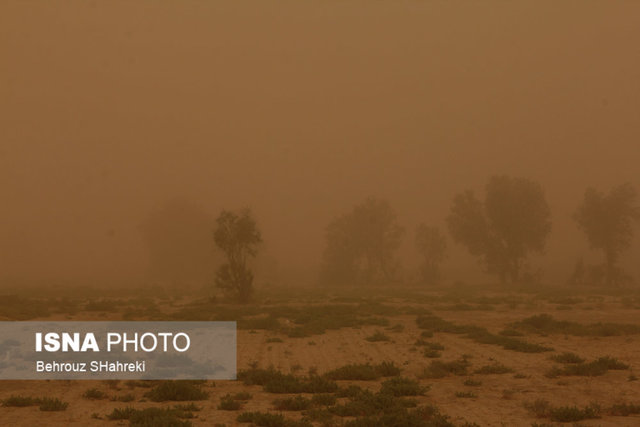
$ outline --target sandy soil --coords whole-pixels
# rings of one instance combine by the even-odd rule
[[[624,402],[640,403],[640,381],[630,381],[628,377],[640,368],[640,335],[605,337],[578,337],[553,334],[546,336],[528,334],[522,339],[552,347],[555,351],[546,353],[521,353],[507,350],[495,345],[479,344],[461,336],[447,333],[436,333],[429,341],[441,343],[445,348],[438,360],[449,361],[469,354],[472,365],[470,371],[496,361],[514,369],[520,378],[515,378],[514,374],[451,376],[440,379],[419,380],[432,388],[418,402],[435,404],[458,425],[468,422],[484,426],[518,426],[549,421],[535,419],[524,407],[523,402],[543,398],[557,405],[586,405],[594,401],[605,407]],[[386,316],[392,325],[400,324],[405,327],[401,332],[383,331],[393,340],[389,342],[368,342],[364,338],[383,328],[371,326],[335,330],[305,338],[290,338],[272,331],[238,331],[238,369],[245,369],[255,362],[261,367],[273,366],[284,372],[306,373],[311,368],[320,373],[351,363],[393,361],[404,370],[402,375],[415,379],[430,362],[414,344],[422,331],[416,326],[415,315]],[[2,381],[0,385],[0,400],[12,395],[57,397],[70,403],[68,409],[61,412],[42,412],[36,407],[0,407],[0,426],[66,425],[73,426],[98,425],[128,425],[127,421],[109,421],[104,417],[114,409],[130,405],[140,409],[164,404],[144,401],[145,388],[128,388],[123,381],[116,384],[102,381]],[[626,307],[612,298],[595,304],[585,302],[568,307],[541,302],[513,308],[498,304],[490,311],[433,310],[435,314],[449,321],[483,326],[496,333],[509,323],[535,314],[548,313],[560,320],[569,320],[582,323],[603,322],[637,323],[640,311]],[[210,393],[209,400],[197,402],[202,409],[192,421],[194,425],[235,424],[238,411],[221,411],[216,409],[220,396],[246,390],[254,396],[242,408],[249,411],[273,411],[272,400],[288,396],[265,393],[260,386],[245,386],[239,381],[209,381],[204,388]],[[556,363],[549,360],[549,355],[567,351],[574,352],[588,360],[607,355],[617,358],[631,366],[631,370],[613,371],[597,377],[570,377],[548,378],[543,374]],[[581,421],[584,426],[640,426],[639,416],[619,417],[604,416],[600,419]],[[136,399],[129,403],[87,399],[81,396],[88,388],[97,388],[111,396],[133,393]],[[471,390],[462,383],[469,377],[482,381],[482,385],[473,389],[478,398],[457,398],[454,392]],[[342,386],[352,383],[374,390],[379,388],[380,381],[340,382]],[[74,320],[104,320],[106,316],[77,313]],[[280,337],[284,342],[267,342],[268,337]],[[300,412],[287,412],[287,417],[300,418]]]

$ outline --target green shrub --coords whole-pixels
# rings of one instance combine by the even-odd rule
[[[570,364],[576,364],[583,363],[585,360],[576,354],[574,353],[569,352],[565,352],[563,353],[558,355],[554,355],[550,357],[550,359],[559,363]]]
[[[207,399],[208,393],[202,390],[198,382],[183,380],[178,380],[176,381],[164,381],[157,386],[148,391],[144,396],[155,402],[170,401],[194,401]]]
[[[547,400],[539,399],[531,403],[526,401],[524,405],[527,410],[535,416],[539,418],[549,418],[553,421],[560,422],[575,422],[587,419],[599,418],[601,410],[599,405],[595,404],[591,404],[581,409],[576,406],[565,406],[553,407]]]
[[[456,375],[467,375],[467,370],[470,365],[467,359],[463,357],[463,358],[449,362],[437,361],[432,361],[429,366],[425,368],[421,377],[424,378],[434,379],[443,378],[451,374]]]
[[[247,423],[251,423],[257,426],[262,427],[311,427],[311,423],[304,421],[295,421],[286,419],[283,415],[259,412],[244,412],[237,417],[237,422]]]
[[[550,409],[550,417],[552,421],[561,422],[575,422],[587,419],[591,419],[600,418],[600,407],[594,403],[581,409],[576,406],[571,406],[555,407]]]
[[[377,380],[380,376],[375,367],[367,363],[368,364],[349,364],[325,373],[326,377],[333,380]]]
[[[547,314],[541,314],[526,318],[511,325],[514,328],[528,331],[540,334],[548,334],[553,333],[577,336],[598,336],[602,337],[640,334],[640,326],[631,324],[607,323],[594,323],[586,325],[568,321],[559,321]]]
[[[83,393],[83,397],[87,398],[88,399],[93,399],[97,400],[99,399],[103,399],[107,397],[105,393],[95,388],[92,388],[87,390]]]
[[[486,365],[474,371],[477,374],[502,374],[509,373],[513,372],[513,369],[507,367],[499,363],[495,363],[490,365]]]
[[[130,419],[131,415],[136,411],[133,407],[127,407],[123,408],[114,408],[112,412],[106,416],[110,420],[121,420]]]
[[[388,377],[397,376],[401,374],[401,369],[392,362],[384,361],[379,364],[375,365],[375,369],[378,374],[383,377]]]
[[[192,418],[193,416],[190,412],[186,412],[173,409],[163,408],[148,408],[141,410],[136,410],[131,413],[129,419],[131,427],[190,427],[192,422],[180,420],[182,418]]]
[[[458,334],[464,334],[465,338],[469,338],[478,343],[496,345],[512,351],[531,353],[550,351],[551,348],[536,344],[526,342],[512,337],[492,334],[487,329],[472,325],[458,325],[431,314],[427,315],[422,315],[417,317],[416,322],[419,328],[426,329],[432,332],[442,332]]]
[[[382,382],[381,393],[390,394],[397,397],[402,396],[412,396],[423,395],[429,388],[421,386],[417,381],[402,377],[396,377]]]
[[[337,389],[336,393],[335,393],[337,397],[347,397],[351,398],[360,394],[364,392],[364,390],[359,386],[353,385],[349,385],[349,386]]]
[[[346,365],[328,372],[324,376],[333,380],[375,380],[382,376],[384,377],[391,376],[396,376],[400,374],[400,369],[392,362],[383,362],[379,365],[363,364],[352,364]]]
[[[428,349],[425,349],[423,353],[425,357],[430,358],[438,358],[442,355],[440,351]]]
[[[66,410],[69,404],[60,400],[57,398],[49,398],[45,397],[45,398],[40,399],[40,404],[39,409],[42,411],[62,411]]]
[[[41,404],[41,399],[32,397],[24,396],[19,396],[11,395],[10,397],[2,401],[2,405],[6,407],[20,407],[35,406]]]
[[[312,403],[311,400],[301,396],[297,396],[291,398],[277,399],[273,402],[275,409],[279,410],[290,411],[299,411],[307,409],[311,406]]]
[[[617,416],[626,416],[640,414],[640,404],[634,404],[625,403],[621,404],[615,404],[606,412],[610,415]]]
[[[538,399],[533,402],[525,402],[524,406],[530,413],[538,418],[547,418],[550,414],[551,407],[550,403],[546,400],[542,399]]]
[[[177,405],[172,408],[148,408],[141,410],[137,410],[132,407],[116,408],[106,417],[110,420],[129,420],[131,426],[144,427],[166,426],[167,427],[184,427],[191,426],[190,422],[180,420],[186,418],[193,418],[192,411],[196,411],[202,409],[193,405]]]
[[[129,393],[128,393],[123,395],[113,397],[112,399],[113,401],[126,402],[130,402],[136,399],[133,394]]]
[[[222,397],[221,396],[220,402],[217,407],[218,410],[225,410],[232,411],[239,410],[242,406],[242,404],[238,401],[233,398],[230,394],[228,394]]]
[[[548,371],[546,375],[547,377],[554,378],[558,376],[598,376],[603,375],[609,371],[607,370],[621,370],[628,369],[629,365],[623,363],[614,358],[607,356],[605,356],[588,363],[569,364],[561,368],[555,367]]]
[[[465,386],[476,387],[483,385],[481,381],[474,380],[470,378],[468,379],[466,379],[463,383]]]
[[[336,382],[328,378],[315,375],[311,375],[306,377],[297,377],[291,374],[284,374],[272,368],[267,369],[251,368],[251,369],[238,372],[238,379],[242,380],[245,385],[262,385],[264,390],[271,393],[331,393],[338,389]]]
[[[439,413],[435,406],[423,406],[410,410],[406,408],[400,408],[391,412],[388,412],[377,415],[368,415],[364,417],[349,421],[343,425],[346,427],[359,427],[382,426],[421,426],[444,427],[453,427],[453,424],[448,421],[448,417]]]
[[[323,406],[330,406],[336,404],[337,398],[334,394],[325,393],[321,393],[319,394],[314,394],[311,399],[311,403],[314,405]]]
[[[356,417],[397,412],[408,408],[417,406],[416,400],[395,396],[393,394],[380,392],[376,393],[366,390],[361,390],[350,396],[348,400],[344,403],[329,407],[328,410],[334,414],[343,417],[351,416]]]

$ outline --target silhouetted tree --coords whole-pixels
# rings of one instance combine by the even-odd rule
[[[149,253],[149,273],[151,278],[157,281],[181,286],[183,290],[185,285],[201,286],[210,281],[215,269],[215,261],[212,257],[215,247],[209,236],[210,231],[214,224],[214,218],[202,207],[186,199],[176,198],[151,212],[140,225],[140,231]]]
[[[326,235],[327,244],[323,257],[322,280],[328,283],[340,284],[353,283],[361,284],[393,280],[397,269],[397,264],[394,255],[400,244],[404,229],[397,224],[396,214],[387,201],[371,198],[367,198],[364,202],[358,205],[349,213],[337,218],[327,226]]]
[[[603,250],[605,258],[603,269],[606,283],[610,285],[618,285],[623,277],[622,273],[617,267],[618,260],[621,253],[630,247],[633,235],[633,222],[640,219],[640,210],[637,204],[637,194],[634,188],[629,184],[624,184],[612,189],[608,194],[604,194],[592,188],[586,190],[583,201],[574,216],[579,227],[586,235],[590,245],[594,249]]]
[[[440,278],[440,266],[445,257],[446,249],[446,239],[438,227],[421,224],[417,229],[415,242],[418,250],[423,257],[423,262],[421,270],[423,281],[428,284],[435,284],[439,282]]]
[[[586,284],[587,270],[585,266],[584,261],[581,256],[576,262],[573,272],[567,281],[567,285],[577,286]]]
[[[244,209],[239,213],[223,210],[217,218],[217,227],[214,232],[214,240],[216,244],[225,254],[227,262],[221,265],[216,274],[216,285],[224,290],[241,302],[249,301],[253,292],[253,273],[248,265],[248,260],[257,254],[258,245],[262,242],[261,234],[249,209]]]
[[[546,239],[551,230],[550,211],[542,188],[538,183],[522,178],[514,178],[506,176],[492,176],[487,184],[484,203],[477,199],[471,190],[455,196],[452,208],[447,220],[450,233],[455,241],[466,246],[470,253],[481,258],[489,273],[498,275],[503,283],[509,279],[513,284],[519,280],[524,261],[530,252],[543,252]]]

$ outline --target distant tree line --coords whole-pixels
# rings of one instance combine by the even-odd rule
[[[465,247],[471,255],[477,257],[487,273],[496,276],[503,283],[516,283],[532,279],[532,273],[526,269],[528,256],[535,253],[542,254],[551,231],[551,212],[541,185],[531,180],[503,175],[490,177],[481,200],[471,189],[455,195],[446,222],[449,234],[454,242]],[[387,283],[396,279],[399,263],[395,255],[404,235],[404,229],[398,224],[396,215],[387,201],[369,198],[349,212],[333,220],[326,229],[326,242],[321,273],[322,282],[338,284],[366,284]],[[589,280],[595,284],[619,285],[627,278],[618,265],[620,255],[629,248],[633,235],[633,223],[640,220],[636,191],[629,183],[613,188],[607,195],[589,188],[574,216],[577,225],[585,234],[591,247],[604,253],[604,263],[593,270],[600,272],[597,280]],[[441,265],[446,257],[447,241],[444,234],[437,226],[420,224],[415,233],[415,246],[422,258],[421,279],[425,284],[437,284],[441,279]],[[583,263],[575,271],[573,282],[578,282],[585,276]]]
[[[163,277],[172,282],[214,276],[215,285],[238,302],[249,302],[254,292],[254,274],[250,264],[262,244],[262,234],[250,209],[235,211],[222,210],[215,222],[200,206],[178,199],[151,214],[140,228],[149,247],[151,266],[156,277]],[[531,180],[502,175],[489,178],[481,199],[470,189],[455,195],[445,224],[452,241],[466,248],[471,255],[475,256],[487,272],[506,284],[526,281],[528,256],[535,253],[542,254],[551,231],[551,212],[541,185]],[[329,223],[325,231],[326,242],[320,275],[321,282],[338,285],[365,285],[386,284],[398,281],[400,264],[397,254],[407,230],[398,223],[397,215],[387,200],[369,197]],[[629,279],[619,266],[620,255],[631,246],[634,223],[640,220],[637,192],[630,184],[623,184],[604,193],[588,187],[573,218],[584,233],[591,248],[603,252],[603,264],[587,268],[580,259],[569,282],[620,285]],[[439,227],[422,223],[415,229],[414,244],[421,258],[420,277],[425,284],[438,284],[442,278],[442,265],[447,253],[447,238]],[[203,238],[206,230],[213,228],[212,239],[223,258],[214,274],[210,267],[213,251],[204,250],[210,246],[211,238]]]

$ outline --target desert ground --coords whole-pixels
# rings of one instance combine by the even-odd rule
[[[265,291],[253,305],[234,305],[206,298],[132,296],[128,298],[84,297],[49,298],[7,295],[0,304],[1,320],[234,320],[238,322],[238,381],[0,381],[0,424],[9,426],[60,425],[80,426],[157,425],[248,425],[281,426],[312,425],[538,426],[549,425],[624,426],[640,425],[640,320],[640,292],[631,290],[566,289],[478,291],[469,286],[434,290],[400,289],[394,291],[354,290],[327,292]]]

